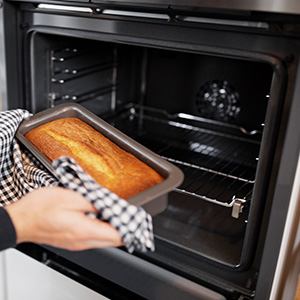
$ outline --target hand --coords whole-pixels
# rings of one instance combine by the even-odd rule
[[[6,207],[6,209],[10,216],[14,224],[17,235],[17,243],[26,242],[31,242],[50,245],[56,247],[78,251],[92,248],[115,247],[123,245],[122,239],[116,229],[108,223],[90,217],[84,214],[86,212],[97,212],[94,206],[81,195],[71,190],[55,187],[45,188],[35,190],[26,195],[18,201]]]

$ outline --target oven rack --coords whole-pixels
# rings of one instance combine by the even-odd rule
[[[218,200],[226,190],[221,191],[218,197],[217,195],[216,198],[212,198],[205,195],[201,195],[197,193],[197,188],[196,191],[191,191],[187,186],[184,190],[183,187],[179,188],[175,188],[175,191],[185,194],[192,197],[201,199],[208,202],[232,209],[231,216],[238,219],[240,213],[243,211],[244,205],[247,201],[246,199],[251,199],[252,188],[254,181],[248,180],[220,172],[215,171],[212,169],[207,169],[200,166],[194,166],[190,164],[162,156],[165,159],[177,165],[182,168],[182,166],[186,166],[189,168],[194,168],[220,176],[224,176],[219,180],[224,180],[227,178],[233,179],[231,184],[235,183],[233,180],[240,180],[246,182],[240,188],[237,192],[245,187],[246,184],[250,184],[249,186],[250,188],[246,195],[244,199],[238,198],[234,195],[232,197],[230,202],[223,202]]]
[[[244,133],[235,125],[226,126],[202,119],[193,118],[192,123],[188,123],[186,118],[174,117],[156,109],[130,104],[112,115],[103,116],[115,126],[168,161],[178,166],[184,172],[185,180],[175,191],[224,207],[231,208],[231,217],[238,218],[243,209],[251,200],[253,191],[260,144],[258,138],[252,136],[260,133]]]
[[[112,55],[110,52],[103,54],[103,56],[100,60],[97,49],[90,49],[71,47],[59,49],[49,51],[50,68],[49,69],[49,95],[50,107],[63,103],[71,101],[77,103],[92,100],[102,95],[111,94],[117,89],[116,76],[116,71],[120,64],[117,60],[115,50]],[[102,84],[98,85],[100,81]],[[104,80],[101,78],[107,78]]]
[[[55,101],[55,105],[55,106],[63,103],[69,102],[81,104],[83,102],[90,101],[91,99],[93,100],[98,97],[100,96],[107,95],[111,95],[112,92],[117,89],[117,85],[109,85],[105,86],[95,89],[86,91],[86,92],[79,94],[80,93],[73,94],[69,94],[67,93],[59,97],[51,95],[51,99],[53,104]],[[54,104],[53,105],[50,106],[53,108]]]

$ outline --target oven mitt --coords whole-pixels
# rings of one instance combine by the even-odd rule
[[[31,115],[28,111],[21,109],[17,109],[1,112],[0,113],[0,206],[4,206],[17,201],[21,197],[39,187],[59,185],[72,189],[80,193],[87,199],[93,203],[100,212],[96,217],[111,223],[118,231],[122,237],[128,251],[131,252],[135,250],[139,251],[154,250],[154,244],[152,222],[151,216],[146,213],[143,208],[131,205],[126,201],[120,198],[115,194],[100,186],[75,163],[73,159],[61,158],[54,162],[54,165],[60,184],[30,152],[25,149],[21,149],[14,137],[17,130],[22,120]]]
[[[62,157],[53,162],[53,167],[56,175],[61,185],[66,188],[73,190],[81,194],[93,204],[99,211],[98,215],[90,213],[91,217],[96,217],[103,221],[109,222],[120,234],[124,242],[128,252],[132,252],[135,250],[142,252],[146,252],[148,250],[154,251],[154,244],[152,218],[143,208],[132,205],[114,193],[96,183],[92,177],[83,171],[83,170],[72,158]]]

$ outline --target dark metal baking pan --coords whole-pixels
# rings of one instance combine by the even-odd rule
[[[29,117],[22,122],[15,136],[55,177],[51,162],[24,137],[27,132],[43,124],[57,119],[69,117],[76,117],[84,121],[123,149],[132,154],[151,167],[164,177],[164,181],[128,199],[129,203],[137,206],[141,206],[149,213],[154,216],[160,213],[166,208],[168,201],[168,193],[181,184],[184,176],[181,170],[175,166],[132,139],[80,105],[78,104],[69,103],[63,104],[47,109]]]

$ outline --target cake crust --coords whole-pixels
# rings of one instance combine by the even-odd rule
[[[163,177],[146,164],[133,155],[121,148],[83,121],[77,118],[72,117],[70,118],[64,118],[55,120],[42,125],[26,133],[25,136],[36,148],[52,162],[62,156],[66,156],[71,157],[81,166],[84,171],[94,178],[94,180],[104,187],[115,193],[123,199],[128,199],[137,194],[163,181]]]

